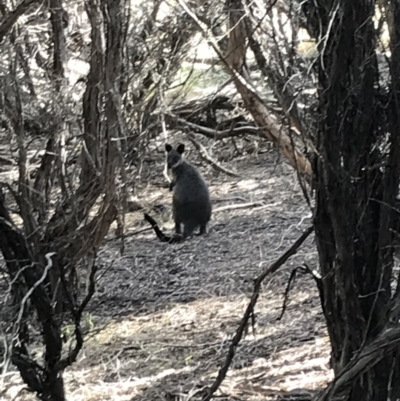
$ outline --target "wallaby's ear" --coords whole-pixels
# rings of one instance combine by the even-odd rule
[[[169,152],[172,150],[172,146],[169,144],[165,144],[165,149],[168,153]]]
[[[183,153],[185,149],[185,145],[183,144],[179,144],[177,148],[177,152],[180,154],[184,154]]]

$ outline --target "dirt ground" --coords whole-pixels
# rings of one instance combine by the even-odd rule
[[[200,400],[207,387],[211,385],[226,357],[228,347],[252,294],[254,279],[292,244],[310,224],[310,214],[294,173],[272,150],[239,159],[229,166],[242,174],[240,178],[228,177],[203,164],[201,170],[210,185],[214,210],[208,233],[204,236],[195,237],[181,244],[172,245],[160,243],[151,230],[132,235],[145,225],[141,212],[127,214],[127,235],[124,254],[120,253],[120,241],[116,240],[114,231],[110,232],[107,242],[99,255],[99,278],[97,290],[88,310],[86,343],[77,363],[65,372],[68,401],[89,401]],[[329,367],[329,342],[315,285],[312,279],[303,275],[298,277],[290,294],[288,307],[281,321],[276,320],[281,313],[284,292],[292,269],[306,263],[312,268],[317,268],[316,250],[312,237],[300,249],[298,253],[265,282],[255,310],[255,332],[251,327],[239,347],[227,377],[216,394],[219,400],[308,400],[333,377]],[[170,213],[171,193],[162,186],[162,158],[145,167],[156,177],[148,186],[138,186],[137,197],[149,205],[163,204],[167,206],[165,216]],[[33,400],[33,396],[23,389],[18,374],[11,370],[5,376],[6,390],[1,400]],[[159,221],[164,217],[152,212],[154,218]],[[170,220],[164,227],[172,229]]]

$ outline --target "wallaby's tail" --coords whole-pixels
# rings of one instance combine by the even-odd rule
[[[151,226],[154,231],[161,242],[176,243],[182,241],[182,237],[178,236],[169,237],[164,234],[158,226],[155,220],[150,216],[146,213],[144,213],[144,218]]]

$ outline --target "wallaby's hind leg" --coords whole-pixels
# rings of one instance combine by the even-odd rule
[[[192,235],[193,232],[197,225],[196,223],[190,222],[186,222],[184,223],[183,238],[185,239],[191,235]]]
[[[200,227],[199,235],[202,235],[207,233],[207,231],[206,224],[202,225]]]
[[[173,218],[175,225],[175,233],[177,234],[181,234],[181,220],[179,216],[179,214],[178,216],[175,209],[175,205],[173,203]]]

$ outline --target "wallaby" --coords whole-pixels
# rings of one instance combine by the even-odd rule
[[[145,219],[151,224],[159,239],[164,242],[178,242],[190,236],[198,226],[200,229],[200,234],[206,233],[206,227],[211,217],[212,207],[208,188],[206,183],[201,175],[193,165],[182,158],[185,148],[183,144],[178,145],[174,150],[171,145],[167,144],[165,146],[167,154],[167,168],[172,171],[173,180],[170,184],[170,189],[173,189],[173,199],[172,206],[175,225],[175,236],[172,238],[165,236],[158,227],[155,221],[145,213]],[[180,228],[183,224],[183,236]]]

